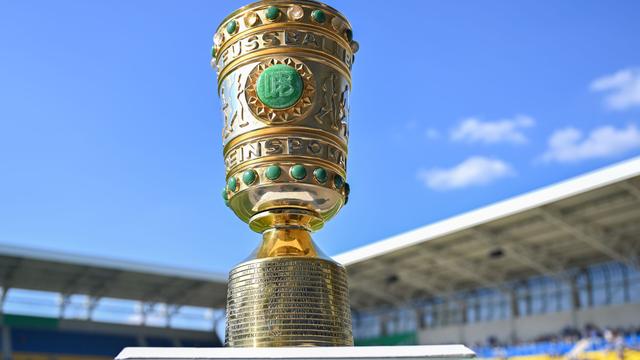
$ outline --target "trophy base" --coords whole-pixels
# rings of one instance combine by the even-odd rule
[[[241,264],[232,269],[229,276],[227,305],[226,346],[235,347],[282,347],[305,346],[353,346],[353,341],[346,271],[342,266],[330,260],[316,257],[292,256],[280,256],[252,260]]]
[[[233,348],[126,348],[117,356],[116,360],[241,360],[272,360],[276,359],[289,360],[379,360],[386,359],[409,360],[458,360],[474,358],[475,354],[469,349],[461,345],[436,345],[434,346],[392,346],[313,348],[263,348],[259,349]]]

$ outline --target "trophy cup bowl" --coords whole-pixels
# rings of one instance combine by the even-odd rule
[[[223,197],[227,205],[253,230],[263,234],[262,242],[248,259],[231,270],[228,286],[226,344],[235,347],[290,346],[338,346],[353,345],[346,273],[344,268],[323,254],[312,241],[310,233],[317,231],[347,203],[350,185],[346,184],[349,101],[351,86],[351,68],[358,45],[353,39],[350,23],[337,10],[316,1],[296,0],[268,0],[254,3],[241,8],[224,19],[215,33],[212,64],[218,74],[218,89],[224,118],[223,139],[226,180]]]

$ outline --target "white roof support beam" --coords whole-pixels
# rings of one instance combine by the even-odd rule
[[[97,285],[89,291],[89,295],[93,297],[100,298],[109,292],[111,288],[117,285],[121,279],[125,278],[127,274],[121,271],[114,271],[109,277],[102,282],[96,283]]]
[[[154,311],[156,304],[157,303],[151,302],[141,302],[140,305],[139,309],[140,309],[139,313],[140,317],[140,325],[146,326],[149,315],[150,314]]]
[[[182,288],[176,291],[171,295],[167,296],[167,303],[178,303],[187,299],[195,293],[200,290],[208,284],[199,282],[195,283],[189,284]],[[216,307],[213,303],[211,307]]]
[[[92,321],[96,307],[99,305],[101,298],[92,296],[88,296],[87,298],[86,305],[86,319]]]
[[[439,265],[445,267],[463,277],[469,278],[483,286],[490,287],[497,287],[500,283],[502,279],[496,276],[495,278],[485,273],[478,265],[474,268],[466,262],[455,259],[461,256],[449,253],[437,253],[435,257],[430,257],[429,260],[434,262]]]
[[[13,259],[7,269],[4,272],[0,274],[0,286],[8,288],[12,287],[13,279],[23,262],[23,259]]]
[[[182,306],[178,305],[173,305],[165,304],[164,311],[165,321],[165,325],[166,329],[171,327],[171,322],[174,316],[178,314]]]
[[[640,201],[640,186],[629,181],[625,181],[620,184],[621,187],[627,191],[639,201]]]
[[[537,249],[533,249],[529,246],[523,244],[514,237],[504,233],[498,234],[494,234],[484,230],[475,228],[470,230],[473,236],[477,238],[491,246],[504,249],[505,255],[511,257],[515,260],[537,272],[542,275],[549,275],[556,274],[563,271],[564,267],[560,261],[554,260],[554,256],[548,252]]]
[[[430,276],[423,274],[419,271],[403,271],[398,273],[399,278],[402,282],[407,284],[419,290],[425,289],[431,294],[435,296],[445,296],[453,290],[450,286],[446,287],[442,287],[438,284],[435,284]]]
[[[80,270],[63,285],[60,292],[66,294],[74,293],[78,285],[84,281],[91,278],[91,267],[87,266],[83,266]]]
[[[567,233],[572,235],[576,239],[590,246],[594,249],[614,260],[618,261],[634,267],[638,266],[628,256],[613,248],[610,244],[613,238],[617,238],[620,234],[613,232],[606,232],[593,224],[588,224],[571,222],[558,211],[546,208],[540,208],[538,211],[546,221],[561,229]]]
[[[369,280],[362,281],[360,278],[361,281],[351,281],[350,284],[352,288],[358,289],[358,291],[366,293],[375,297],[382,300],[390,305],[399,306],[406,304],[406,300],[398,298],[389,293],[380,290],[375,286],[365,286],[371,281]]]
[[[60,294],[59,314],[59,318],[64,318],[66,310],[71,303],[71,295],[69,294]]]
[[[0,314],[3,314],[4,312],[4,306],[7,294],[8,294],[9,289],[10,288],[2,286],[4,287],[0,288]]]

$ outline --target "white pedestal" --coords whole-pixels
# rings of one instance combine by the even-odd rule
[[[285,348],[126,348],[117,356],[115,360],[277,360],[371,360],[393,359],[400,360],[420,360],[424,359],[433,360],[449,360],[475,358],[474,352],[462,345],[437,345],[435,346],[395,346],[373,347],[307,347]]]

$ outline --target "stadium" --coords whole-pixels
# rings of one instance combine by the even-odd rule
[[[640,247],[640,163],[639,157],[460,215],[335,256],[348,269],[356,345],[444,344],[460,342],[473,348],[480,358],[548,359],[555,356],[576,359],[640,359],[640,274],[638,270]],[[125,346],[221,347],[227,275],[3,246],[0,250],[2,329],[0,336],[3,359],[34,360],[111,359]]]

